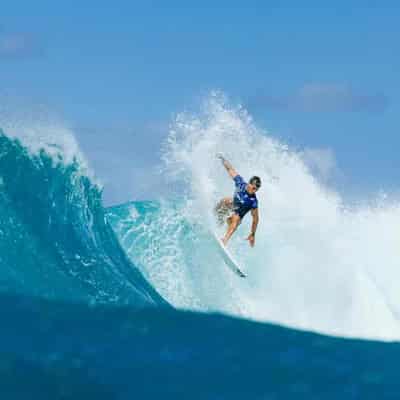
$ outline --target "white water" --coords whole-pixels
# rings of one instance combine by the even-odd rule
[[[170,273],[163,273],[158,280],[156,273],[151,280],[163,295],[179,307],[208,309],[237,314],[257,320],[266,320],[337,335],[387,339],[400,339],[400,231],[400,202],[389,204],[383,199],[373,201],[374,206],[348,207],[339,194],[325,187],[312,175],[299,154],[272,138],[255,124],[244,109],[227,105],[220,95],[211,95],[198,115],[180,114],[172,125],[169,137],[164,149],[165,178],[184,189],[184,213],[194,224],[200,224],[206,229],[215,229],[212,209],[219,198],[233,194],[233,183],[214,154],[221,151],[246,180],[252,175],[262,176],[263,186],[258,193],[260,220],[255,246],[252,250],[244,239],[248,233],[251,221],[249,214],[230,244],[231,249],[249,275],[245,280],[237,278],[219,261],[209,247],[210,243],[200,241],[191,255],[194,261],[183,266],[183,257],[157,261]],[[169,247],[182,247],[182,243],[169,236]],[[192,296],[179,295],[178,286],[192,292]],[[161,223],[164,227],[174,223],[166,217]]]
[[[0,128],[7,136],[18,139],[28,150],[32,155],[36,155],[43,150],[52,157],[54,163],[72,164],[75,160],[79,166],[79,173],[87,176],[99,187],[103,187],[91,169],[87,160],[80,148],[74,132],[65,122],[62,118],[53,115],[46,107],[38,105],[34,107],[31,103],[24,102],[9,98],[2,93],[2,102],[0,106]]]

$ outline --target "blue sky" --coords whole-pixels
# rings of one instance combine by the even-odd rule
[[[399,25],[400,5],[393,1],[340,1],[332,2],[308,1],[301,2],[269,1],[229,2],[139,1],[91,2],[14,1],[3,4],[0,19],[0,92],[32,104],[45,104],[52,112],[60,114],[74,128],[87,156],[106,185],[106,201],[110,203],[126,200],[136,193],[126,191],[122,180],[137,179],[142,171],[157,161],[155,149],[166,133],[165,128],[173,114],[193,105],[210,90],[219,89],[235,100],[245,104],[257,123],[296,148],[308,147],[329,150],[341,172],[339,182],[349,192],[367,193],[381,189],[393,190],[399,186],[400,161],[398,156],[400,107],[398,96],[400,85]],[[135,158],[133,149],[140,143],[143,150]],[[151,189],[143,188],[145,197],[152,197]]]

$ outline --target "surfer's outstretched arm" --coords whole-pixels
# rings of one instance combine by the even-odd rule
[[[238,174],[234,168],[232,166],[229,161],[226,160],[222,155],[223,154],[218,153],[217,156],[219,158],[226,169],[231,177],[234,178],[238,175]]]
[[[253,218],[250,235],[248,236],[247,240],[249,240],[250,245],[253,247],[255,243],[255,235],[259,219],[258,210],[258,208],[254,208],[256,209],[252,209],[251,212]]]

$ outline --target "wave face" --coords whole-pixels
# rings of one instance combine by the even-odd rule
[[[255,125],[246,111],[239,107],[232,107],[218,95],[212,95],[198,114],[179,114],[173,124],[163,150],[164,178],[170,185],[169,198],[158,202],[137,202],[109,209],[109,218],[127,254],[158,291],[175,306],[195,310],[220,311],[257,320],[265,320],[336,335],[390,339],[400,339],[399,317],[400,313],[399,245],[400,201],[381,198],[370,201],[363,200],[362,205],[348,205],[338,193],[322,184],[311,172],[300,153],[275,140]],[[245,240],[250,228],[251,217],[246,217],[230,244],[231,250],[249,275],[248,279],[240,280],[225,267],[215,251],[209,231],[223,232],[216,226],[212,210],[219,199],[233,193],[233,183],[214,155],[222,151],[245,179],[254,174],[262,177],[264,184],[258,194],[260,215],[256,246],[252,250]]]
[[[138,270],[126,256],[105,217],[105,213],[101,202],[101,189],[86,176],[81,162],[75,156],[66,160],[65,154],[60,147],[47,145],[53,154],[40,148],[33,151],[22,144],[20,140],[11,138],[0,131],[0,291],[5,292],[39,296],[54,299],[67,299],[71,301],[128,303],[139,307],[166,303],[146,281]]]

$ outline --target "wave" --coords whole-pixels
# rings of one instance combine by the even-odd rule
[[[138,270],[126,256],[105,217],[105,211],[102,205],[100,187],[92,182],[86,174],[78,158],[65,160],[63,152],[55,145],[51,146],[53,154],[41,148],[33,152],[18,139],[7,136],[4,132],[0,131],[0,286],[1,292],[18,293],[56,299],[67,299],[71,301],[127,303],[138,306],[167,304],[145,280]]]
[[[62,132],[62,141],[53,140],[50,126],[37,140],[38,127],[26,137],[19,137],[14,131],[0,134],[0,291],[76,301],[163,305],[169,303],[178,308],[222,312],[260,321],[270,321],[294,327],[342,336],[388,339],[400,339],[400,296],[398,230],[400,223],[400,202],[396,199],[363,199],[363,205],[347,204],[340,194],[317,179],[304,160],[303,154],[274,139],[255,124],[245,109],[231,105],[219,95],[212,95],[198,114],[181,113],[173,121],[169,135],[162,148],[163,178],[170,191],[159,201],[135,202],[104,209],[101,198],[101,187],[94,182],[74,140]],[[254,249],[249,248],[246,240],[251,218],[245,219],[229,245],[235,256],[248,274],[248,279],[240,280],[227,269],[214,250],[210,231],[223,232],[216,225],[212,210],[219,199],[232,193],[232,182],[214,155],[222,151],[245,178],[253,174],[261,176],[264,183],[258,194],[261,218]]]

